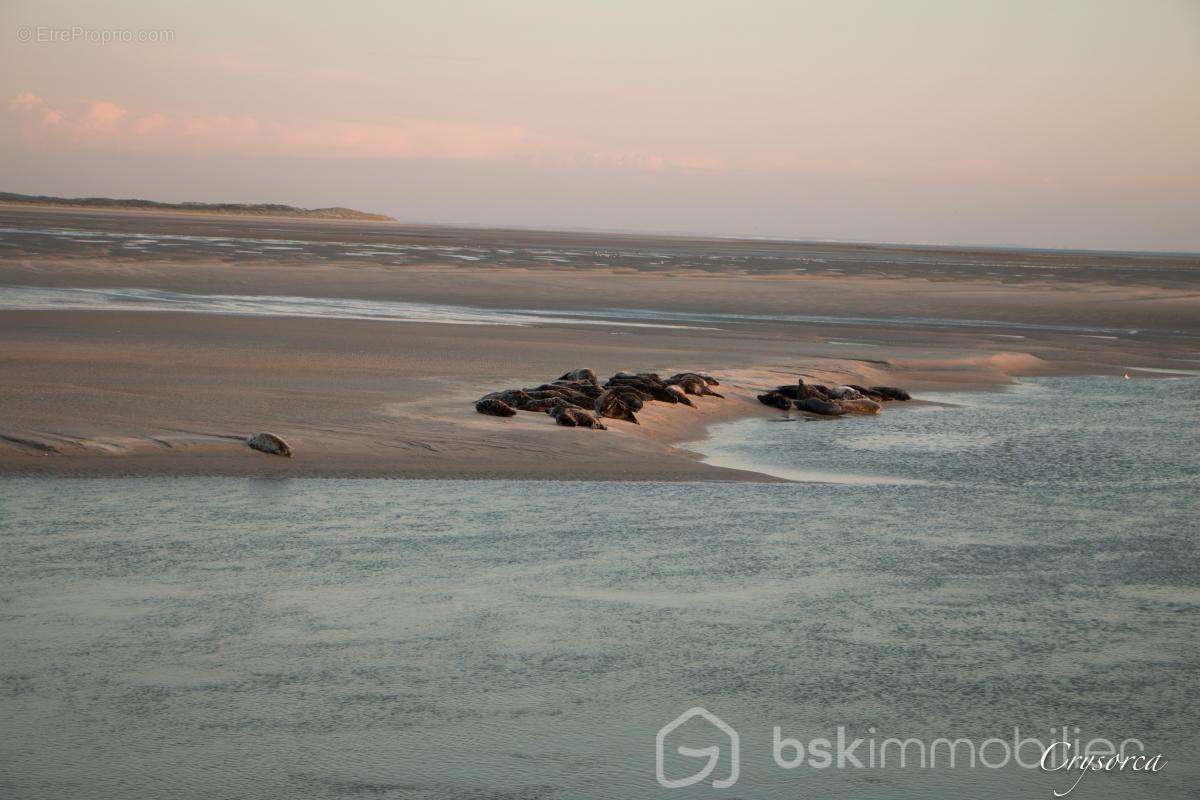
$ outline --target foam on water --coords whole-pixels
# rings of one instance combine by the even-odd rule
[[[494,310],[462,306],[411,302],[289,296],[225,295],[203,295],[137,288],[117,288],[95,289],[9,286],[0,288],[0,309],[19,310],[156,311],[255,316],[270,316],[451,324],[527,326],[538,324],[559,324],[678,329],[697,329],[694,325],[570,316],[547,312]]]

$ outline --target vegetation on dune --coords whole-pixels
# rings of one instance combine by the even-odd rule
[[[139,199],[125,199],[98,197],[78,198],[67,198],[0,192],[0,202],[77,208],[124,209],[178,212],[268,216],[279,216],[330,219],[395,221],[392,217],[341,207],[307,209],[281,204],[202,203],[196,202],[168,203]]]

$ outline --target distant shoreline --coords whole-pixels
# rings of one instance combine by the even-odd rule
[[[369,221],[397,221],[392,217],[341,207],[308,209],[281,204],[203,203],[196,202],[168,203],[139,199],[123,199],[102,197],[68,198],[0,192],[0,204],[5,204],[46,208],[108,210],[113,211],[140,211],[261,217],[281,217],[309,219]]]

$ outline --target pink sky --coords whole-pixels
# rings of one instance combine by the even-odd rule
[[[413,221],[888,241],[959,242],[1200,251],[1200,6],[1190,0],[1149,2],[791,2],[480,2],[450,7],[395,2],[337,8],[290,3],[173,4],[114,2],[94,6],[18,0],[0,10],[5,46],[0,49],[0,160],[4,190],[34,193],[355,206]],[[47,41],[47,29],[170,31],[168,42]]]

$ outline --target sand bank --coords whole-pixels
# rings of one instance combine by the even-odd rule
[[[11,312],[0,315],[0,331],[8,345],[0,359],[5,375],[0,471],[67,475],[194,474],[632,480],[738,480],[761,476],[707,466],[673,445],[701,438],[706,425],[743,415],[777,413],[756,403],[757,390],[801,376],[832,383],[855,382],[945,388],[1002,383],[1012,375],[1054,370],[1036,357],[997,354],[970,360],[929,358],[904,365],[805,355],[785,338],[715,338],[698,331],[645,331],[632,335],[591,330],[375,323],[359,321],[243,318],[164,313]],[[471,402],[489,389],[538,384],[576,366],[591,366],[604,375],[626,368],[671,372],[699,368],[719,376],[726,399],[697,398],[697,408],[648,404],[638,425],[613,420],[605,432],[560,428],[545,414],[522,413],[510,420],[480,416]],[[281,459],[249,451],[241,440],[259,429],[283,434],[297,451],[293,459]]]
[[[314,241],[387,237],[394,247],[437,240],[431,232],[396,234],[397,227],[303,224],[273,233],[303,242],[293,253],[218,259],[201,250],[177,254],[101,251],[87,238],[8,246],[0,260],[0,286],[141,288],[204,294],[279,295],[456,304],[489,309],[648,309],[654,313],[721,315],[700,328],[627,328],[590,324],[492,326],[135,311],[1,311],[0,474],[348,476],[634,480],[758,480],[763,476],[708,466],[676,444],[702,438],[705,426],[743,414],[775,414],[752,399],[758,390],[802,376],[823,382],[902,385],[915,391],[1001,385],[1020,375],[1125,371],[1131,366],[1176,369],[1199,357],[1200,299],[1188,261],[1159,286],[1107,255],[1092,272],[1073,254],[1071,281],[992,270],[917,269],[929,258],[922,251],[895,268],[868,247],[857,263],[845,246],[830,251],[843,266],[820,274],[779,271],[756,244],[750,255],[721,243],[597,239],[609,248],[567,262],[484,260],[454,266],[323,259],[306,249]],[[605,376],[617,371],[704,371],[720,378],[728,399],[701,398],[696,409],[651,405],[638,426],[614,421],[605,432],[560,428],[546,415],[524,413],[506,420],[476,415],[471,402],[492,389],[535,385],[584,365]],[[490,232],[472,247],[515,252],[533,245],[576,254],[585,243],[548,234]],[[240,441],[260,429],[282,434],[295,446],[296,458],[286,460],[251,451]],[[597,266],[595,253],[624,252],[658,251],[680,263],[663,272],[643,258]],[[127,229],[153,233],[180,229],[178,221],[135,214]],[[225,220],[219,232],[227,237],[265,236],[262,224]],[[722,257],[697,270],[684,264],[708,248]],[[202,221],[183,235],[213,234],[214,221]],[[1033,258],[998,255],[1030,271]],[[12,219],[8,224],[48,225],[46,218]],[[876,318],[867,324],[837,322],[837,317]],[[961,325],[960,320],[992,320],[988,326]]]

